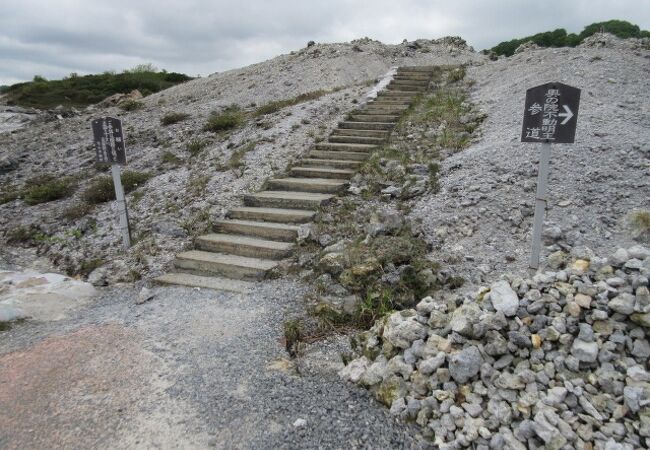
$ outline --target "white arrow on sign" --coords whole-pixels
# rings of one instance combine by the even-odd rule
[[[561,123],[561,125],[566,125],[566,124],[574,115],[570,108],[566,105],[562,105],[564,109],[566,112],[557,114],[560,117],[564,117],[564,119]]]

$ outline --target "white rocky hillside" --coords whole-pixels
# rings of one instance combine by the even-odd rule
[[[441,165],[440,192],[422,197],[411,215],[422,219],[427,238],[434,246],[433,256],[465,278],[477,281],[494,278],[503,271],[518,272],[525,270],[528,264],[535,196],[539,144],[519,143],[525,93],[528,88],[552,81],[559,81],[582,89],[575,145],[553,144],[549,183],[549,204],[545,234],[545,257],[559,250],[580,257],[590,257],[592,250],[605,254],[648,237],[650,216],[640,216],[646,228],[631,226],[636,213],[650,210],[650,77],[650,42],[646,40],[620,40],[612,36],[599,34],[589,38],[579,48],[543,49],[528,49],[509,58],[471,67],[467,76],[476,81],[471,99],[486,115],[480,141],[466,150],[448,158]],[[547,263],[556,268],[564,256],[556,252]]]
[[[104,266],[93,275],[94,282],[103,283],[107,274],[114,281],[161,273],[174,254],[189,244],[193,233],[208,225],[208,219],[220,218],[228,208],[239,204],[242,193],[259,188],[265,179],[275,171],[283,171],[287,164],[328,133],[347,111],[353,109],[374,82],[394,65],[422,65],[480,63],[487,60],[456,38],[446,38],[434,41],[423,40],[397,45],[386,45],[366,39],[344,44],[317,44],[265,62],[191,81],[143,99],[144,107],[128,113],[116,107],[92,107],[71,117],[44,116],[21,129],[0,134],[0,186],[4,194],[21,189],[27,180],[39,175],[74,176],[78,187],[69,198],[30,206],[20,198],[0,205],[0,229],[7,244],[0,251],[0,264],[29,266],[38,254],[49,259],[57,269],[71,273],[86,272],[97,266]],[[82,193],[98,176],[107,175],[95,169],[89,122],[93,117],[110,115],[122,118],[126,132],[129,163],[127,169],[150,173],[153,177],[127,197],[137,243],[126,255],[121,249],[112,202],[101,203],[88,209],[83,206]],[[247,120],[243,127],[227,133],[216,134],[202,130],[210,113],[236,104],[246,112],[269,102],[287,99],[318,90],[326,91],[324,96],[281,109],[277,112]],[[189,119],[164,127],[159,120],[168,113],[187,113]],[[187,148],[191,141],[206,146],[193,157]]]

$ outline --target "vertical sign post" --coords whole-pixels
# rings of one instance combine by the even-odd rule
[[[120,165],[126,165],[126,156],[124,136],[121,120],[109,117],[92,120],[92,127],[94,138],[94,144],[96,155],[96,161],[99,163],[107,163],[111,164],[111,169],[115,191],[118,209],[120,231],[122,236],[125,249],[129,249],[131,237],[126,201],[120,175]]]
[[[580,89],[556,82],[542,85],[528,89],[526,96],[521,141],[528,142],[541,143],[535,210],[532,240],[532,248],[529,268],[538,269],[541,250],[541,241],[544,217],[547,206],[547,188],[551,148],[551,144],[558,143],[574,143],[580,96]]]

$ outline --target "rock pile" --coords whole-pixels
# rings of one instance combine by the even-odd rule
[[[426,297],[415,308],[394,313],[377,322],[372,329],[353,338],[353,347],[358,354],[340,373],[341,377],[367,387],[397,416],[416,421],[440,448],[515,449],[537,448],[618,449],[648,448],[650,444],[650,293],[648,288],[650,273],[650,249],[640,246],[620,250],[609,258],[593,257],[589,260],[576,260],[562,271],[538,273],[530,279],[507,276],[464,301],[456,295],[442,294],[436,298]]]

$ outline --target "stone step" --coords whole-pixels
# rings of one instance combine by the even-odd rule
[[[374,137],[386,139],[390,136],[390,132],[386,130],[365,130],[343,129],[337,128],[332,131],[332,136],[351,136],[370,137]]]
[[[427,90],[426,86],[401,85],[390,84],[385,88],[390,92],[397,92],[401,91],[414,92],[423,92]]]
[[[433,73],[436,67],[434,66],[401,66],[397,68],[398,72],[410,72],[423,73],[421,72],[428,73]]]
[[[396,113],[402,112],[410,107],[411,103],[409,102],[395,103],[383,102],[375,102],[366,104],[361,110],[378,109],[391,110],[396,111]]]
[[[393,77],[392,81],[415,81],[419,82],[424,81],[429,82],[433,76],[431,74],[423,73],[398,73]]]
[[[293,177],[314,178],[339,179],[348,180],[354,175],[355,171],[348,169],[336,169],[325,166],[317,166],[315,167],[295,167],[291,168],[290,173]]]
[[[354,111],[353,114],[381,115],[382,116],[393,115],[397,115],[397,116],[401,115],[404,111],[404,109],[398,109],[400,110],[395,109],[383,108],[376,108],[366,108],[359,110]]]
[[[224,219],[215,221],[214,230],[221,233],[228,233],[238,235],[252,236],[266,239],[290,242],[297,240],[298,234],[299,226],[282,223],[276,223],[246,220],[228,219]]]
[[[350,160],[324,159],[315,159],[307,158],[301,160],[299,164],[306,167],[325,167],[339,169],[347,169],[356,170],[361,166],[362,162],[358,161]]]
[[[379,99],[367,104],[366,107],[368,108],[372,107],[379,108],[391,108],[395,107],[400,108],[406,107],[406,108],[410,107],[413,102],[409,100],[410,101],[395,101],[383,99]]]
[[[430,82],[428,78],[419,79],[405,78],[394,78],[390,84],[393,85],[403,85],[428,87],[429,83]]]
[[[350,121],[363,122],[377,122],[386,123],[395,122],[399,119],[399,115],[379,115],[357,114],[352,114],[350,117]]]
[[[326,142],[322,142],[315,145],[313,149],[320,150],[327,150],[346,151],[365,152],[369,152],[374,150],[379,146],[375,144],[367,144],[345,143]]]
[[[369,130],[390,130],[394,127],[394,123],[385,122],[387,123],[369,122],[349,121],[339,122],[338,127],[341,129],[346,129]]]
[[[236,207],[228,210],[227,217],[233,219],[270,222],[277,223],[295,223],[300,224],[310,222],[316,214],[316,211],[312,211],[300,209],[267,208],[261,207]]]
[[[203,288],[238,293],[247,293],[254,284],[246,281],[210,276],[202,276],[189,273],[168,273],[153,279],[152,281],[159,284],[170,285],[178,285],[182,286]]]
[[[377,96],[378,99],[395,99],[397,98],[401,100],[407,100],[409,101],[416,97],[419,94],[417,92],[409,91],[403,91],[394,89],[392,90],[385,90],[379,93]]]
[[[198,249],[208,252],[224,253],[246,257],[266,259],[281,259],[287,257],[292,251],[295,244],[255,238],[247,236],[214,233],[200,236],[195,240],[195,244]]]
[[[296,178],[291,177],[287,178],[271,179],[267,181],[267,183],[270,189],[277,190],[320,193],[336,193],[342,190],[348,185],[348,181],[322,178]]]
[[[336,135],[332,134],[329,138],[329,142],[338,143],[366,144],[379,145],[383,144],[386,140],[386,138],[368,137],[358,136]]]
[[[395,83],[391,83],[387,88],[389,91],[398,90],[406,90],[411,91],[424,92],[428,89],[428,85],[423,85]]]
[[[415,96],[411,96],[407,97],[401,96],[397,97],[391,96],[378,96],[375,103],[384,104],[388,104],[391,102],[398,102],[404,105],[410,105],[415,101]],[[391,91],[385,91],[388,92],[393,92]]]
[[[276,191],[265,191],[252,194],[248,194],[244,196],[244,202],[246,206],[270,208],[279,207],[277,208],[300,209],[316,209],[325,204],[333,198],[333,195],[325,194],[298,192]]]
[[[308,155],[311,158],[330,160],[335,159],[342,160],[363,161],[367,159],[370,153],[364,152],[358,152],[336,151],[311,150]]]
[[[195,275],[213,275],[215,274],[238,280],[261,280],[265,278],[269,271],[278,266],[277,262],[264,259],[238,256],[230,254],[225,254],[195,250],[191,250],[177,255],[174,263],[175,267],[185,270]]]

